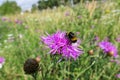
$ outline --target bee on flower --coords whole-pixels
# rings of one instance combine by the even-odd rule
[[[69,33],[59,31],[51,35],[48,34],[46,37],[42,37],[42,40],[44,43],[45,44],[51,49],[49,53],[52,54],[61,54],[63,57],[68,58],[73,58],[75,60],[84,52],[79,48],[78,47],[80,44],[80,40],[78,39],[77,38],[73,32],[69,32]]]

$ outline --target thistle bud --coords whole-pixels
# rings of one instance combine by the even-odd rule
[[[32,74],[36,73],[39,69],[39,63],[35,60],[37,59],[35,59],[29,58],[31,59],[27,59],[24,64],[24,68],[25,74]]]
[[[89,50],[88,53],[89,55],[93,55],[94,53],[94,51],[93,50]]]
[[[109,57],[110,56],[113,56],[115,54],[113,53],[115,52],[112,51],[108,52]]]
[[[39,55],[38,58],[37,56],[35,60],[39,63],[41,59]]]

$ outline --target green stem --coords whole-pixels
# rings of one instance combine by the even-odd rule
[[[32,74],[32,77],[35,79],[33,80],[37,80],[37,73],[33,73],[35,74]]]
[[[42,76],[42,80],[44,80],[43,69],[41,72]]]
[[[43,73],[44,69],[42,64],[40,65],[41,67],[41,69],[40,69],[42,77],[42,80],[44,80],[44,74]]]
[[[75,80],[80,76],[86,71],[92,67],[95,63],[95,61],[93,61],[92,64],[85,69],[77,75],[76,79]]]
[[[70,58],[69,61],[69,65],[68,70],[70,73]],[[68,78],[70,78],[70,75],[68,75]]]

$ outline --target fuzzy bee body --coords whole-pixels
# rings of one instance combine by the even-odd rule
[[[67,35],[68,39],[73,43],[77,42],[77,38],[76,35],[72,32],[68,32]]]

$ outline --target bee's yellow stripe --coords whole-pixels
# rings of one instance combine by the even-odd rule
[[[75,37],[70,39],[73,41],[78,39]]]

